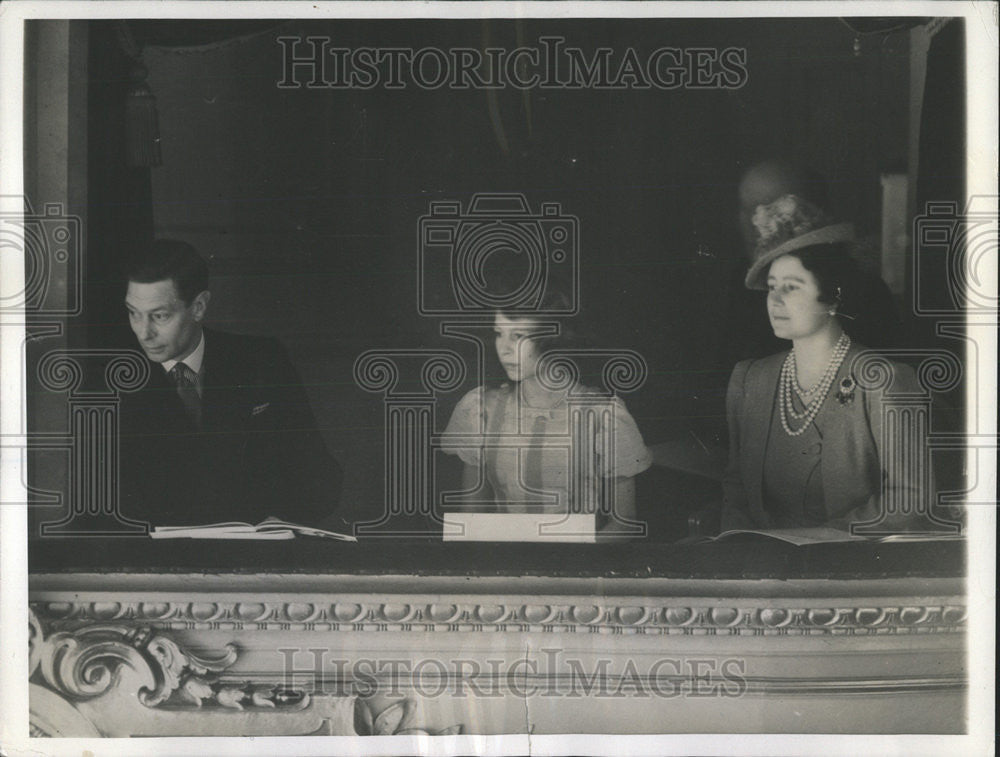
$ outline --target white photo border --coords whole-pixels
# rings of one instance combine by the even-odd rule
[[[14,0],[0,4],[0,195],[23,195],[22,130],[24,19],[211,18],[361,18],[674,17],[799,17],[904,15],[913,16],[963,16],[967,19],[968,195],[997,195],[997,4],[985,2],[677,2],[527,2],[512,4],[500,2],[156,2],[79,2]],[[410,753],[541,754],[839,754],[856,751],[862,738],[864,751],[882,754],[987,753],[994,737],[995,647],[996,509],[971,507],[968,574],[970,695],[967,736],[727,735],[614,736],[610,735],[542,736],[369,737],[358,739],[337,737],[213,738],[210,751],[217,755],[294,753],[305,755],[337,753],[364,755]],[[143,752],[162,754],[197,754],[206,747],[204,739],[32,739],[28,738],[26,506],[0,506],[0,654],[0,743],[7,754],[135,754],[139,743]],[[8,331],[0,341],[3,434],[21,434],[19,404],[25,388],[19,353],[23,340],[14,323],[2,324]],[[979,420],[981,433],[996,434],[996,340],[979,341],[978,397],[968,397],[969,408],[993,408],[994,412]],[[0,466],[0,501],[24,502],[19,456],[4,449]],[[8,257],[3,258],[0,276],[23,280],[23,265]],[[996,499],[996,469],[982,483],[981,497]],[[996,287],[996,258],[991,279]]]

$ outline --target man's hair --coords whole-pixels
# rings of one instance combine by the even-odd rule
[[[145,283],[153,283],[166,280],[172,281],[180,299],[189,305],[199,293],[208,289],[208,267],[206,262],[192,245],[184,241],[168,239],[158,239],[127,262],[125,270],[126,282]]]

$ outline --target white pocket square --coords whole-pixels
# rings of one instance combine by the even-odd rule
[[[251,412],[251,416],[255,416],[265,411],[270,405],[270,402],[253,407]]]

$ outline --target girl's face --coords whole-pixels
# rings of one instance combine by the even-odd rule
[[[819,301],[820,290],[814,275],[804,267],[799,259],[792,255],[783,255],[771,263],[767,280],[768,287],[767,310],[774,333],[779,338],[792,340],[810,336],[829,326],[831,306]]]
[[[532,318],[519,318],[511,319],[498,312],[495,316],[494,330],[497,355],[509,379],[513,381],[521,381],[534,376],[539,356],[538,346],[532,339],[538,325]]]

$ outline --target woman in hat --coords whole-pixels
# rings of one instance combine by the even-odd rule
[[[753,220],[759,236],[755,259],[746,277],[746,287],[768,291],[767,312],[776,337],[791,341],[791,349],[762,359],[739,362],[732,373],[727,394],[727,415],[730,432],[730,458],[724,478],[723,529],[829,527],[848,529],[851,524],[877,524],[880,531],[904,530],[928,493],[921,482],[924,464],[894,465],[892,475],[887,474],[883,434],[882,392],[860,388],[851,362],[865,347],[852,340],[848,332],[856,311],[859,271],[848,250],[854,233],[851,224],[833,224],[821,210],[795,195],[785,195],[768,205],[758,207]],[[919,391],[913,370],[905,365],[891,361],[893,392]],[[884,508],[888,492],[893,506]]]

